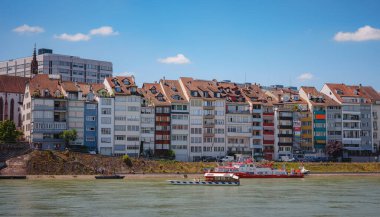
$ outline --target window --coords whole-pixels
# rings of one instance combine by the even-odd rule
[[[108,135],[106,134],[111,134],[111,128],[101,128],[101,134]]]
[[[111,108],[102,108],[101,113],[104,114],[108,115],[111,114]]]
[[[112,99],[106,98],[102,98],[101,100],[101,104],[104,105],[111,105],[112,101]]]
[[[191,134],[202,134],[202,128],[191,128]]]
[[[87,104],[86,107],[88,109],[96,109],[96,104]]]
[[[102,143],[111,143],[111,138],[107,137],[102,137],[101,140]]]
[[[135,125],[128,125],[127,127],[127,131],[139,131],[139,126]]]
[[[114,130],[117,131],[126,131],[126,126],[124,125],[115,125]]]
[[[95,121],[96,119],[96,117],[94,116],[86,116],[86,121]]]
[[[86,131],[95,131],[95,127],[86,127]]]
[[[86,137],[86,141],[89,142],[94,142],[95,141],[95,137]]]
[[[128,106],[127,109],[128,107],[128,111],[139,111],[139,107],[135,106]]]
[[[125,135],[115,135],[115,140],[120,141],[126,140],[125,139]]]
[[[101,124],[111,124],[111,117],[101,117]]]
[[[127,141],[139,141],[139,137],[137,136],[128,136],[127,139]]]

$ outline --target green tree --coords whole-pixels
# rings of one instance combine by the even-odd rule
[[[124,163],[125,163],[126,166],[131,167],[133,166],[133,164],[131,159],[126,153],[122,158]]]
[[[70,130],[66,130],[62,132],[60,136],[61,136],[61,137],[65,142],[66,147],[69,147],[69,143],[76,140],[77,138],[77,133],[76,129],[72,129]]]
[[[0,141],[3,142],[14,142],[22,136],[23,134],[22,132],[17,130],[15,125],[13,121],[10,120],[0,121]]]

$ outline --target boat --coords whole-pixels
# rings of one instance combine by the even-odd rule
[[[126,176],[122,176],[120,175],[115,174],[113,175],[101,175],[95,176],[95,179],[122,179]]]
[[[239,186],[240,184],[240,178],[232,173],[205,173],[204,176],[204,180],[197,179],[191,180],[168,180],[166,181],[170,184],[177,185],[199,185],[220,186]]]
[[[300,169],[296,170],[292,169],[288,173],[285,168],[281,169],[274,169],[271,164],[267,164],[245,163],[230,163],[227,165],[219,166],[215,168],[211,172],[218,173],[232,173],[240,178],[303,178],[306,173],[302,173]],[[308,171],[303,168],[304,172]]]

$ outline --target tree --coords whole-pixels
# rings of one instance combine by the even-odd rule
[[[336,160],[337,158],[342,156],[343,152],[343,146],[341,142],[337,141],[333,142],[331,142],[327,144],[326,149],[326,153],[330,156]]]
[[[175,159],[175,153],[171,148],[170,151],[169,149],[167,154],[170,159]]]
[[[23,134],[22,132],[17,130],[15,125],[13,121],[10,120],[0,121],[0,141],[5,142],[14,142],[22,136]]]
[[[124,162],[126,166],[131,167],[133,166],[133,164],[130,158],[127,154],[125,154],[122,159],[123,159],[123,163]]]
[[[70,142],[73,141],[75,141],[77,138],[77,133],[76,129],[72,129],[70,130],[66,130],[62,132],[60,136],[65,142],[66,147],[68,147]]]

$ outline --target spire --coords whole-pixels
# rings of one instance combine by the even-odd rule
[[[38,63],[36,57],[36,44],[34,45],[33,58],[31,64],[31,74],[34,75],[38,74]]]

